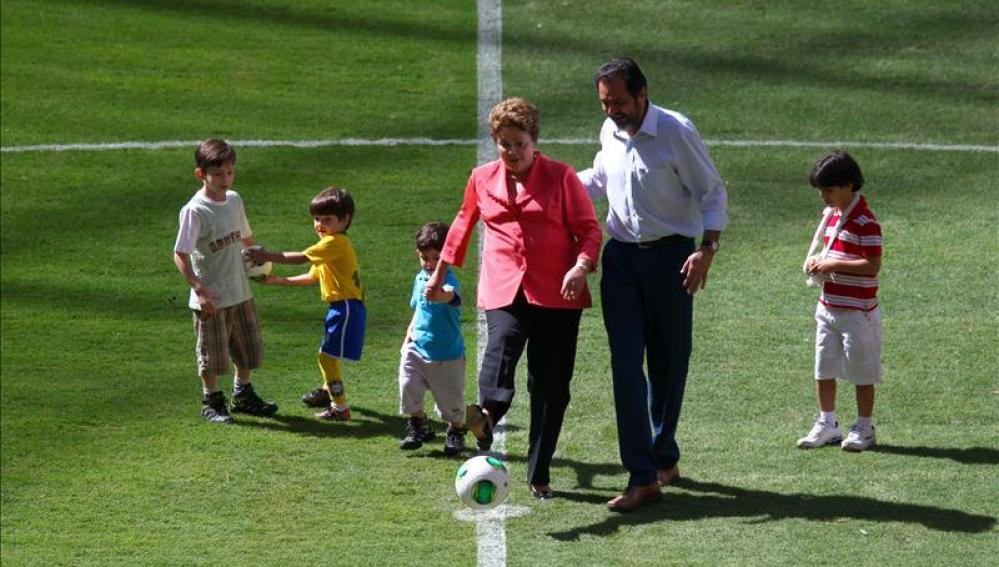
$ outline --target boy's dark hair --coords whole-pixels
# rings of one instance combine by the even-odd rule
[[[616,78],[622,78],[625,82],[628,93],[633,97],[637,97],[643,88],[647,86],[646,78],[636,62],[629,58],[616,58],[606,63],[599,68],[594,77],[595,84],[598,88],[600,83],[610,81]]]
[[[353,199],[346,190],[333,186],[322,189],[312,200],[309,207],[310,212],[312,216],[325,215],[334,215],[342,219],[349,215],[350,217],[345,228],[348,229],[354,217],[355,207]]]
[[[210,167],[218,167],[228,163],[235,164],[236,160],[236,153],[233,147],[227,141],[220,139],[208,139],[200,144],[195,152],[195,156],[196,166],[203,171]]]
[[[852,190],[855,192],[860,190],[865,181],[859,166],[852,156],[842,151],[837,151],[818,160],[812,170],[810,177],[810,184],[816,188],[852,185]]]
[[[427,223],[421,227],[416,236],[416,244],[418,250],[423,251],[431,249],[441,251],[444,246],[449,228],[448,224],[438,221]]]

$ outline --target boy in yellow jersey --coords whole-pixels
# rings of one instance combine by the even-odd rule
[[[312,407],[326,407],[315,417],[326,420],[349,421],[351,417],[342,379],[339,359],[360,361],[364,340],[366,313],[364,302],[364,292],[355,251],[346,232],[352,221],[355,209],[353,199],[345,190],[328,186],[315,196],[310,203],[310,210],[319,239],[317,243],[301,252],[274,252],[261,247],[253,247],[246,252],[251,260],[258,263],[269,261],[277,263],[296,264],[311,263],[308,273],[290,277],[269,276],[260,283],[279,285],[311,285],[319,281],[322,299],[330,305],[325,320],[325,331],[318,358],[324,385],[304,395],[303,402]]]

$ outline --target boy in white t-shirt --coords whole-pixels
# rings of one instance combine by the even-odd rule
[[[263,345],[260,326],[244,265],[243,250],[254,242],[240,195],[230,189],[234,181],[236,156],[233,147],[223,140],[211,139],[202,143],[195,151],[195,175],[203,185],[180,211],[179,228],[173,255],[175,265],[191,288],[189,306],[193,314],[198,369],[203,388],[202,416],[211,423],[229,423],[233,421],[226,398],[218,386],[217,376],[230,370],[230,359],[236,364],[231,411],[270,417],[279,409],[276,404],[262,400],[255,392],[251,380],[251,371],[262,365]]]

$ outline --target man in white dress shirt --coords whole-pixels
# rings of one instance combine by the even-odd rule
[[[661,488],[679,479],[679,449],[675,437],[692,345],[693,294],[704,286],[726,222],[726,188],[692,122],[682,115],[649,103],[646,78],[632,59],[614,59],[598,69],[595,81],[602,108],[607,117],[600,133],[601,147],[590,168],[577,174],[593,199],[608,198],[609,208],[606,226],[609,237],[602,258],[601,294],[604,320],[610,346],[620,454],[629,475],[628,490],[606,503],[611,510],[627,512],[661,498]]]

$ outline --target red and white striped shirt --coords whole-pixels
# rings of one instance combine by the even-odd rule
[[[867,205],[865,199],[861,196],[826,255],[828,259],[851,260],[882,256],[882,240],[881,227]],[[833,272],[823,285],[822,293],[819,300],[827,307],[870,311],[878,306],[877,294],[879,286],[878,277],[838,272]],[[839,220],[840,214],[834,213],[829,218],[825,228],[824,244],[834,233],[834,228]]]

